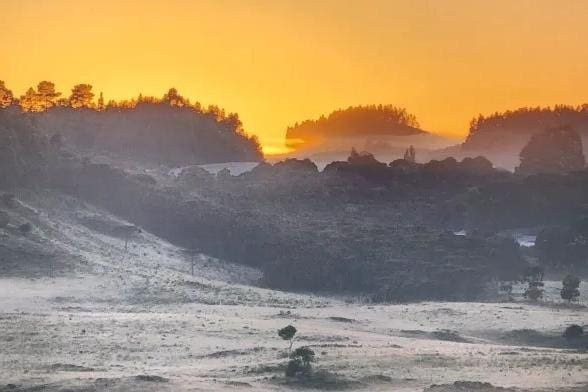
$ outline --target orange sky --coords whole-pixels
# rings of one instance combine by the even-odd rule
[[[282,146],[285,127],[295,121],[315,117],[343,106],[373,103],[389,103],[405,107],[417,116],[423,128],[442,134],[464,135],[473,115],[526,105],[580,104],[588,101],[588,1],[576,0],[543,1],[407,0],[224,0],[196,1],[180,0],[96,1],[64,0],[0,0],[0,78],[18,94],[43,79],[54,81],[61,91],[67,92],[75,82],[89,82],[108,99],[136,96],[138,92],[160,96],[171,86],[176,86],[183,94],[204,104],[214,103],[239,113],[248,132],[258,134],[267,152],[274,152]]]

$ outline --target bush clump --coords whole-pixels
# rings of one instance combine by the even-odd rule
[[[314,362],[315,354],[313,350],[305,346],[297,348],[291,355],[291,358],[287,365],[285,373],[286,377],[295,377],[302,376],[310,374],[312,369],[311,362]]]
[[[570,302],[576,299],[580,296],[579,288],[581,280],[576,276],[569,274],[563,279],[562,284],[563,286],[560,293],[562,299],[566,300]]]
[[[18,228],[19,230],[22,235],[25,235],[31,232],[33,227],[32,226],[29,222],[21,224]]]
[[[583,336],[584,332],[583,327],[580,326],[576,324],[574,324],[569,326],[564,330],[563,337],[568,340],[572,340],[577,339]]]

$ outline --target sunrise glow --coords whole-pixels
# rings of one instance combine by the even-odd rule
[[[51,1],[5,0],[0,3],[0,77],[19,95],[42,80],[52,80],[60,91],[68,92],[75,83],[90,83],[108,99],[131,98],[139,93],[160,96],[173,86],[186,96],[206,104],[216,104],[240,115],[247,132],[258,135],[267,154],[283,153],[285,128],[296,121],[320,116],[340,107],[359,104],[388,103],[405,107],[416,116],[424,129],[445,135],[464,136],[473,115],[523,106],[552,105],[559,103],[578,104],[587,101],[588,76],[586,72],[588,29],[588,1],[393,1],[385,0],[357,1],[307,0],[285,1],[179,1],[83,1],[57,0]]]

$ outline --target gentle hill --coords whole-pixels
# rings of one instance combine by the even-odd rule
[[[32,123],[42,133],[51,138],[51,143],[60,145],[64,143],[89,155],[109,155],[138,162],[176,166],[225,162],[262,161],[263,155],[256,136],[247,136],[237,113],[229,113],[214,104],[205,108],[198,102],[193,102],[179,94],[175,88],[171,88],[160,98],[140,95],[130,100],[105,102],[103,94],[99,94],[97,101],[91,84],[78,84],[73,87],[69,96],[60,93],[53,82],[41,81],[36,88],[29,88],[24,95],[17,97],[0,80],[0,129],[8,127],[12,129],[22,128],[25,122]]]
[[[588,105],[576,107],[559,105],[552,108],[522,108],[512,111],[508,111],[501,113],[495,113],[489,116],[481,115],[472,120],[468,137],[461,147],[460,154],[465,155],[483,155],[489,158],[496,165],[511,169],[519,164],[519,154],[522,149],[529,141],[532,135],[550,128],[567,126],[579,133],[583,140],[584,148],[588,147]]]
[[[421,129],[416,117],[405,109],[389,105],[369,105],[337,110],[326,116],[322,116],[316,120],[306,120],[289,127],[286,132],[286,146],[294,151],[291,155],[298,155],[302,153],[312,157],[319,161],[345,158],[351,148],[354,147],[374,153],[379,159],[390,160],[400,157],[409,144],[423,150],[446,147],[450,144],[445,138],[433,135]]]
[[[175,107],[162,103],[141,103],[131,108],[107,108],[102,111],[91,109],[75,109],[67,107],[56,107],[40,113],[28,113],[21,116],[31,117],[40,131],[50,137],[58,134],[62,136],[65,143],[84,149],[107,152],[135,159],[174,166],[232,161],[258,161],[262,159],[261,149],[255,137],[249,137],[242,131],[238,117],[217,118],[211,113],[201,112],[189,107]]]

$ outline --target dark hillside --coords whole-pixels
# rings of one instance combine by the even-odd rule
[[[108,108],[103,111],[98,111],[91,109],[74,109],[66,107],[57,107],[44,112],[27,114],[41,132],[48,136],[60,134],[65,142],[80,148],[97,151],[105,151],[129,158],[174,166],[235,161],[258,161],[263,158],[260,147],[256,139],[245,135],[240,128],[240,123],[230,118],[218,120],[213,114],[200,112],[188,107],[175,107],[160,103],[142,103],[132,108]]]
[[[553,128],[568,127],[579,133],[583,140],[584,148],[588,147],[588,106],[573,107],[560,105],[553,108],[521,108],[516,110],[484,116],[481,115],[471,121],[468,137],[461,147],[461,155],[483,155],[489,158],[496,165],[510,169],[518,166],[520,152],[534,134]]]

